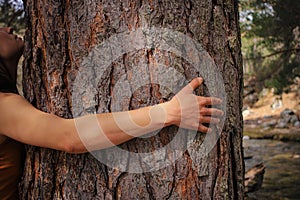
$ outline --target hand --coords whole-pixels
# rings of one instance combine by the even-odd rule
[[[205,133],[213,131],[204,125],[209,123],[212,124],[216,124],[220,122],[219,117],[223,116],[224,112],[216,108],[208,108],[208,106],[218,105],[222,103],[221,99],[213,97],[205,97],[194,95],[193,91],[203,83],[203,78],[195,78],[168,102],[166,106],[167,117],[167,121],[182,128],[192,129],[193,130],[197,130]]]

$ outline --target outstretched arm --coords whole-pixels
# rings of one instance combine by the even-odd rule
[[[52,114],[45,113],[36,109],[23,98],[18,95],[0,93],[0,133],[6,136],[27,144],[60,150],[74,153],[87,152],[86,145],[88,143],[89,150],[102,149],[125,142],[131,139],[159,129],[166,126],[174,125],[203,132],[210,132],[209,128],[205,127],[202,123],[219,123],[218,117],[224,114],[222,111],[215,108],[207,108],[208,105],[220,104],[222,100],[211,97],[203,97],[194,95],[192,91],[202,83],[202,78],[197,78],[185,87],[173,98],[168,102],[131,111],[112,113],[106,113],[94,115],[89,115],[73,119],[64,119]]]

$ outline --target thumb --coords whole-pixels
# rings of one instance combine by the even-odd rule
[[[189,85],[192,89],[193,90],[194,90],[198,87],[203,83],[203,78],[199,77],[198,78],[194,78],[189,84]]]

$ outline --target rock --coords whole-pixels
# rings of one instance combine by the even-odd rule
[[[281,118],[284,118],[288,116],[295,115],[294,111],[290,109],[287,108],[281,112],[280,115]]]
[[[243,118],[244,117],[249,116],[251,113],[251,111],[249,110],[246,110],[242,111]]]
[[[282,101],[281,97],[275,97],[277,98],[273,99],[273,101],[271,105],[272,110],[273,109],[277,109],[281,108],[283,104]]]
[[[271,115],[264,115],[263,118],[266,119],[272,119],[274,117]]]
[[[260,97],[264,97],[267,96],[270,91],[269,89],[265,88],[263,88],[259,95]]]
[[[255,104],[258,100],[258,94],[256,93],[252,93],[254,94],[250,94],[246,96],[245,95],[244,102],[244,103],[251,106]]]
[[[287,128],[288,126],[287,122],[286,121],[281,119],[282,120],[279,120],[278,124],[274,127],[276,128]]]
[[[280,119],[283,121],[288,124],[288,122],[289,124],[292,118],[292,116],[285,116],[287,117]]]
[[[285,109],[285,110],[281,112],[280,116],[283,122],[284,121],[286,123],[291,123],[291,120],[294,120],[295,122],[296,117],[298,121],[298,118],[295,114],[291,109]]]
[[[292,115],[290,121],[291,124],[295,124],[298,120],[299,121],[297,116],[296,115]]]
[[[300,157],[300,155],[296,154],[295,155],[294,154],[292,158],[297,159],[299,159]]]
[[[296,121],[294,124],[294,127],[300,128],[300,121]]]
[[[245,192],[248,193],[256,191],[260,189],[262,185],[263,181],[263,179],[265,171],[265,167],[263,163],[259,163],[248,170],[245,174]]]
[[[261,129],[261,132],[265,132],[271,129],[271,127],[267,126],[269,127],[265,127]]]
[[[243,140],[249,140],[250,138],[250,137],[246,135],[247,136],[243,136]]]
[[[273,127],[277,124],[277,120],[273,119],[275,120],[268,121],[263,123],[262,126],[265,128],[269,127]]]

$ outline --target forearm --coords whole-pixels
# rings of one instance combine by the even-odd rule
[[[106,148],[123,143],[134,138],[162,128],[172,124],[172,119],[167,115],[169,106],[168,103],[163,103],[158,105],[146,107],[135,110],[123,112],[107,113],[94,115],[90,115],[77,118],[70,121],[72,128],[72,133],[76,135],[72,146],[75,147],[71,150],[75,153],[79,152],[96,150]]]
[[[122,143],[131,139],[158,129],[171,123],[170,117],[168,119],[164,110],[168,108],[168,103],[165,103],[126,112],[106,113],[94,115],[83,116],[76,119],[64,119],[52,114],[42,112],[36,109],[23,98],[18,95],[3,95],[0,99],[0,108],[1,112],[0,119],[0,135],[2,134],[24,143],[32,145],[75,153],[81,153],[90,150],[95,150],[110,147]],[[18,109],[9,109],[13,107]]]

